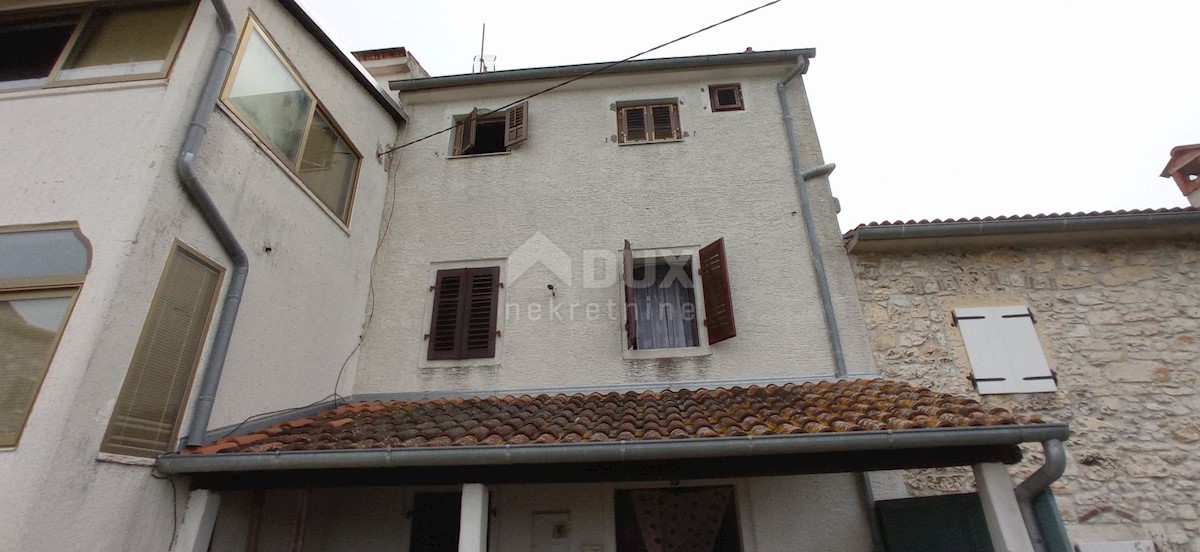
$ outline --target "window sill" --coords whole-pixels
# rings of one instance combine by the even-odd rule
[[[68,85],[46,86],[35,88],[25,88],[6,90],[0,88],[0,101],[24,99],[34,97],[45,97],[119,90],[147,88],[165,88],[169,81],[167,78],[153,78],[155,79],[120,81],[116,82]]]
[[[619,142],[617,145],[622,147],[627,146],[636,146],[656,144],[677,143],[681,143],[685,140],[681,138],[682,139],[660,140],[649,141],[627,142]]]
[[[153,458],[116,454],[104,452],[99,452],[96,458],[96,462],[101,462],[125,465],[147,467],[151,467],[155,466],[157,459]]]
[[[710,346],[706,345],[693,347],[650,349],[625,349],[622,357],[626,360],[638,360],[672,358],[682,358],[706,356],[711,356],[712,352]]]
[[[441,368],[499,368],[501,364],[498,358],[477,358],[475,359],[455,359],[433,360],[423,360],[418,363],[418,367],[423,369],[428,368],[434,369]]]
[[[267,158],[271,160],[295,186],[311,200],[321,212],[333,222],[348,238],[351,234],[348,225],[344,223],[317,198],[292,170],[282,161],[276,155],[239,117],[222,102],[217,102],[218,111],[222,113],[250,139],[256,146],[266,154]],[[359,185],[356,180],[355,186]]]
[[[505,152],[500,152],[477,154],[459,155],[450,155],[445,158],[447,159],[463,159],[476,158],[487,157],[504,156],[509,155],[513,152],[509,151],[503,151]]]

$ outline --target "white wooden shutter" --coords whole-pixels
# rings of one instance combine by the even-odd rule
[[[981,394],[1055,392],[1057,387],[1034,327],[1033,315],[1026,306],[1004,306],[999,307],[965,308],[955,309],[954,316],[966,346],[976,387]]]

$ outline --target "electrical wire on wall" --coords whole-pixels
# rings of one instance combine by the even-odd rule
[[[225,433],[222,437],[228,437],[246,424],[258,418],[307,409],[332,399],[335,408],[339,401],[345,402],[345,398],[337,392],[341,380],[350,360],[360,349],[373,319],[375,310],[375,270],[381,249],[388,236],[393,218],[398,194],[398,182],[393,181],[387,186],[392,195],[371,262],[368,289],[368,312],[357,342],[340,367],[332,393],[307,405],[251,415]],[[633,60],[637,58],[717,27],[778,3],[783,0],[773,0],[648,49],[546,88],[497,108],[493,111],[502,111],[529,99],[539,96]],[[380,160],[385,156],[394,154],[407,147],[453,130],[455,125],[410,141],[405,141],[409,127],[405,125],[400,144],[377,152],[375,157]],[[385,167],[389,168],[399,161],[398,156],[385,160]]]

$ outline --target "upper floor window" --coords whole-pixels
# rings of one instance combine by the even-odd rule
[[[496,356],[499,292],[502,285],[500,266],[482,266],[474,268],[458,268],[437,270],[433,290],[433,304],[427,350],[427,360],[452,360],[492,358]]]
[[[630,143],[649,142],[681,139],[683,135],[680,126],[677,100],[657,100],[644,102],[622,103],[617,104],[618,126],[618,143]]]
[[[362,156],[255,19],[251,17],[247,21],[231,73],[222,92],[222,100],[241,120],[299,179],[318,201],[343,223],[348,223],[353,202],[356,178]]]
[[[732,111],[744,110],[741,88],[739,84],[727,84],[723,85],[709,85],[709,92],[710,108],[712,112]]]
[[[0,21],[0,44],[4,45],[4,55],[0,57],[0,90],[6,90],[166,77],[187,29],[196,5],[193,1],[179,3],[131,8],[114,7],[59,11],[48,14],[24,16]]]
[[[478,108],[473,109],[470,113],[456,120],[452,146],[452,155],[459,156],[481,155],[507,152],[512,147],[528,139],[528,102],[524,101],[505,110],[481,114]]]
[[[67,319],[90,264],[90,248],[75,224],[71,223],[44,226],[0,228],[0,446],[16,446],[50,364]]]
[[[972,371],[971,379],[980,394],[1056,392],[1057,381],[1047,360],[1037,333],[1033,314],[1026,305],[986,307],[960,308],[953,310],[953,321],[960,329]]]

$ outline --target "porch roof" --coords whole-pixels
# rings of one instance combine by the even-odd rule
[[[431,470],[470,466],[474,477],[487,477],[487,468],[501,468],[505,478],[514,477],[525,466],[533,479],[559,469],[561,478],[596,476],[597,469],[614,478],[631,478],[625,466],[648,478],[664,461],[679,470],[699,469],[709,476],[721,466],[713,458],[754,457],[756,462],[738,462],[734,471],[848,471],[859,463],[865,469],[965,464],[981,459],[1012,462],[1019,458],[1017,443],[1067,438],[1067,426],[985,407],[973,399],[932,391],[895,380],[862,380],[705,389],[485,397],[354,403],[159,458],[159,469],[167,473],[219,473],[412,468]],[[794,461],[798,455],[825,455],[828,466]]]

